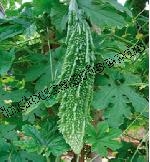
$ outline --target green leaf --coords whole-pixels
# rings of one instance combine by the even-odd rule
[[[57,103],[58,103],[56,96],[53,96],[49,99],[44,101],[45,106],[47,107],[51,107],[55,105]]]
[[[18,35],[22,34],[24,30],[30,26],[30,22],[28,20],[21,18],[17,17],[13,17],[9,19],[2,22],[3,24],[1,25],[0,32],[0,41],[3,41],[9,38],[13,38]]]
[[[44,14],[42,13],[46,12],[50,13],[52,7],[55,5],[59,4],[59,0],[43,0],[45,1],[41,0],[33,0],[34,11],[37,15]]]
[[[108,76],[111,78],[108,78],[100,76],[99,85],[99,89],[95,92],[93,102],[93,107],[96,109],[105,109],[104,115],[107,120],[108,118],[109,125],[115,127],[117,127],[124,123],[124,118],[130,118],[131,114],[132,106],[134,107],[135,111],[140,112],[142,111],[145,112],[148,105],[148,103],[145,98],[138,94],[134,89],[129,86],[141,82],[140,78],[134,75],[132,75],[128,73],[122,75],[117,72],[112,71],[109,72],[112,73]]]
[[[15,129],[13,129],[17,126],[13,125],[2,125],[1,123],[0,128],[0,139],[5,138],[3,139],[16,140],[17,139],[17,135]]]
[[[22,27],[18,25],[13,25],[9,26],[7,28],[7,26],[0,29],[0,41],[7,40],[5,39],[11,38],[22,33],[23,31]]]
[[[127,8],[123,6],[115,0],[101,0],[105,3],[108,3],[112,6],[117,10],[121,12],[126,12],[128,15],[129,16],[131,17],[132,16],[132,12]],[[97,1],[97,3],[100,1],[95,0],[96,3]]]
[[[32,81],[36,80],[35,91],[39,91],[44,89],[46,87],[50,86],[51,80],[52,82],[51,77],[51,68],[49,59],[50,55],[50,54],[45,55],[39,54],[33,54],[31,55],[30,53],[29,57],[30,55],[30,61],[34,62],[32,63],[34,64],[30,66],[26,71],[24,75],[25,75],[25,80],[28,81]],[[54,67],[53,69],[53,74],[54,72]]]
[[[17,90],[4,92],[3,96],[3,100],[12,100],[12,102],[17,102],[22,100],[22,97],[26,96],[27,97],[31,95],[31,93],[25,89],[21,89]]]
[[[46,65],[43,63],[38,63],[40,64],[36,63],[38,64],[31,66],[28,70],[25,75],[25,80],[28,81],[32,81],[38,78],[39,77],[48,70],[50,66],[46,64]]]
[[[2,75],[6,74],[9,69],[10,69],[13,62],[15,58],[15,53],[13,47],[11,51],[10,49],[10,52],[2,51],[0,51],[0,75]]]
[[[92,144],[92,150],[97,153],[101,156],[107,156],[107,150],[108,148],[114,150],[118,149],[122,145],[115,139],[118,138],[120,136],[121,132],[119,129],[109,129],[108,124],[108,123],[104,121],[102,122],[101,122],[97,125],[95,129],[94,128],[92,125],[88,125],[87,130],[87,142],[91,144]]]
[[[121,15],[117,14],[116,10],[111,9],[113,8],[107,7],[103,5],[92,3],[92,0],[80,0],[79,2],[78,0],[79,7],[83,8],[87,15],[88,16],[89,16],[92,23],[102,27],[107,26],[112,27],[112,26],[116,27],[121,28],[126,24],[124,19]]]
[[[0,156],[1,162],[5,162],[9,160],[15,162],[25,162],[29,161],[36,162],[46,162],[46,159],[42,156],[35,153],[29,153],[25,151],[18,151],[16,147],[16,150],[9,150],[10,152],[0,152]],[[11,152],[11,154],[9,153]]]
[[[30,103],[32,104],[28,104],[29,105],[31,106],[27,108],[23,114],[23,121],[29,121],[30,123],[34,123],[36,119],[36,115],[37,117],[41,117],[41,118],[45,116],[47,112],[45,108],[45,106],[44,106],[42,101],[39,102],[37,98],[37,104],[36,102],[34,103],[31,101]],[[26,102],[26,106],[27,104]]]
[[[45,88],[50,86],[51,78],[50,68],[48,65],[48,68],[44,71],[43,72],[43,73],[37,81],[35,87],[35,91],[43,90]]]
[[[45,151],[46,156],[49,156],[51,153],[56,156],[60,155],[69,149],[69,148],[62,136],[58,131],[56,125],[56,121],[53,119],[42,123],[39,129],[37,127],[28,125],[24,125],[23,127],[23,131],[26,138],[24,140],[16,141],[15,140],[15,145],[19,146],[23,149],[25,149],[29,152],[33,152],[35,151],[41,153],[44,151]]]
[[[127,142],[122,141],[122,147],[117,150],[118,153],[115,159],[110,159],[110,162],[123,162],[123,161],[127,162],[131,162],[131,158],[132,158],[134,154],[137,149],[137,148],[133,143]],[[132,160],[132,162],[146,162],[146,156],[143,156],[140,151],[138,151]]]
[[[67,21],[67,7],[63,5],[57,5],[52,8],[51,12],[50,16],[51,15],[52,24],[54,24],[57,30],[60,31],[65,30]]]

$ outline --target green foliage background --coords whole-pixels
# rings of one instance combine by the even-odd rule
[[[146,162],[147,155],[148,131],[148,13],[144,9],[146,1],[142,1],[141,7],[136,5],[137,2],[141,3],[141,1],[129,1],[123,6],[119,4],[116,0],[78,0],[79,7],[85,11],[87,16],[87,20],[91,26],[92,34],[95,46],[96,59],[96,63],[100,62],[108,58],[113,58],[115,54],[122,53],[128,46],[132,47],[140,41],[144,44],[145,49],[142,53],[138,53],[136,57],[132,59],[127,59],[119,65],[117,64],[112,68],[107,68],[100,74],[96,75],[93,101],[91,108],[92,124],[87,126],[85,141],[85,145],[91,145],[90,150],[98,155],[109,158],[108,154],[110,151],[115,158],[110,160],[113,162],[139,162]],[[67,17],[69,0],[60,1],[58,0],[33,0],[33,2],[22,3],[22,0],[9,0],[11,1],[2,0],[1,4],[5,10],[5,17],[0,19],[0,107],[4,106],[8,108],[20,100],[24,96],[28,97],[56,83],[61,70],[66,47],[65,43],[67,24]],[[56,100],[56,95],[48,100],[41,101],[37,104],[33,104],[28,109],[9,118],[4,117],[1,111],[0,118],[0,162],[25,162],[29,161],[38,162],[61,161],[62,155],[66,155],[67,151],[71,151],[57,128],[57,115],[59,104]],[[137,131],[144,128],[145,132],[142,136],[137,139],[138,143],[137,145],[132,141],[127,142],[124,138],[129,135],[129,131]],[[15,8],[15,2],[19,4],[19,8]]]

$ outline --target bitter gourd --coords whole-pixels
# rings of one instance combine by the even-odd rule
[[[83,140],[86,126],[89,121],[90,117],[90,104],[92,99],[93,93],[94,73],[89,73],[86,69],[87,66],[94,67],[94,61],[95,59],[93,47],[94,47],[92,38],[90,28],[86,20],[86,17],[84,12],[78,8],[76,0],[71,0],[69,8],[68,21],[68,25],[66,43],[67,47],[63,65],[62,68],[62,72],[60,76],[60,81],[66,80],[70,81],[73,75],[78,74],[82,71],[82,76],[80,73],[80,81],[78,81],[78,85],[63,90],[59,93],[58,97],[60,101],[60,106],[58,115],[60,119],[58,123],[60,132],[63,134],[65,140],[71,147],[76,154],[79,154],[83,146]]]

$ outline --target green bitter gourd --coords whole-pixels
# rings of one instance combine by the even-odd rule
[[[60,106],[58,115],[60,119],[58,123],[60,132],[62,133],[66,141],[71,147],[76,154],[79,154],[83,146],[83,141],[86,124],[89,122],[90,116],[90,104],[92,99],[93,93],[94,73],[90,73],[86,70],[87,64],[90,68],[94,67],[94,62],[95,58],[93,50],[93,42],[91,34],[90,28],[86,20],[86,16],[82,10],[78,9],[77,3],[75,0],[71,0],[69,8],[68,22],[68,26],[66,42],[67,46],[64,62],[62,68],[62,72],[60,76],[60,80],[66,80],[70,81],[71,77],[75,74],[82,72],[79,84],[70,88],[63,90],[59,95],[60,102]]]

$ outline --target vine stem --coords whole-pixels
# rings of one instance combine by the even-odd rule
[[[138,146],[132,157],[130,162],[132,162],[132,161],[137,153],[143,142],[147,139],[149,131],[147,133],[143,138],[143,139]]]
[[[148,147],[149,149],[148,140],[147,138],[146,141],[146,159],[148,162],[149,156],[149,152]]]
[[[137,120],[139,119],[142,114],[147,108],[146,106],[141,113],[134,119],[128,127],[124,130],[120,136],[124,136],[122,135],[126,134],[126,132],[136,121]]]
[[[48,39],[48,45],[50,57],[50,67],[51,71],[52,83],[54,79],[53,73],[53,69],[52,56],[50,44],[49,38]],[[49,37],[49,35],[49,30],[47,26],[47,33]]]
[[[115,35],[110,34],[106,34],[106,35],[115,37],[116,38],[121,41],[131,45],[133,45],[135,44],[130,41],[126,39],[125,39],[122,37]]]
[[[145,7],[141,12],[138,13],[134,19],[134,21],[145,11]]]
[[[96,155],[96,156],[92,158],[90,162],[93,162],[97,157],[98,159],[99,155]]]

